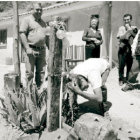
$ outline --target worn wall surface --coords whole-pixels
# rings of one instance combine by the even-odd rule
[[[4,64],[9,62],[9,64],[12,60],[13,54],[13,33],[12,22],[10,19],[9,21],[5,22],[7,21],[0,22],[0,30],[3,29],[7,29],[7,43],[6,47],[2,48],[4,47],[0,48],[0,64]]]
[[[65,18],[68,19],[68,31],[73,32],[78,31],[82,31],[89,26],[90,16],[93,14],[99,14],[100,16],[100,23],[99,28],[101,28],[103,33],[103,38],[104,42],[102,51],[104,56],[105,55],[109,55],[109,46],[105,44],[107,40],[106,37],[108,33],[107,20],[107,3],[104,1],[98,1],[100,2],[94,1],[80,1],[82,2],[78,2],[67,5],[46,10],[43,11],[43,18],[46,22],[51,20],[53,16],[57,15]],[[118,42],[116,38],[117,33],[118,29],[123,23],[123,22],[122,18],[125,13],[129,13],[132,14],[133,18],[133,22],[131,23],[139,27],[140,29],[140,22],[139,18],[140,16],[139,12],[140,2],[136,1],[132,2],[133,1],[113,1],[112,4],[112,27],[112,52],[113,60],[117,62],[118,60],[117,56],[118,46]],[[5,49],[0,49],[0,63],[4,63],[5,62],[7,57],[13,58],[12,57],[12,51],[13,45],[12,47],[13,42],[12,37],[13,33],[12,24],[12,18],[8,20],[0,21],[0,29],[3,29],[7,28],[8,32],[8,41],[7,48]],[[22,20],[25,16],[29,16],[29,13],[28,15],[20,16],[20,23]]]

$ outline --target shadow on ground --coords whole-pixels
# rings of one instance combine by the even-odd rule
[[[122,89],[122,91],[127,92],[125,91],[132,90],[136,90],[134,89],[140,90],[140,84],[138,80],[137,79],[139,73],[135,73],[129,80],[130,81],[126,82],[126,84]]]

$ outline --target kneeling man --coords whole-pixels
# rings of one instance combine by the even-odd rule
[[[104,115],[103,96],[102,91],[103,93],[103,89],[106,90],[106,88],[105,84],[108,77],[110,71],[110,67],[107,59],[101,58],[91,58],[79,64],[73,69],[70,72],[70,77],[77,77],[77,82],[74,83],[75,84],[70,84],[69,87],[75,93],[89,100],[89,101],[98,102],[100,107],[101,113],[101,115]],[[93,92],[91,93],[88,92],[88,90],[86,90],[89,86],[90,84]],[[74,82],[70,82],[72,83]]]

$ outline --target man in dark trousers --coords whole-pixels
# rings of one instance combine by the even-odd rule
[[[99,104],[100,110],[100,115],[103,115],[103,117],[105,112],[104,107],[104,106],[103,102],[107,102],[107,95],[105,95],[105,97],[103,92],[107,91],[107,89],[105,85],[110,71],[110,66],[108,60],[103,58],[91,58],[86,60],[80,64],[78,64],[75,68],[70,71],[70,76],[75,77],[76,75],[77,79],[77,80],[74,85],[70,84],[69,87],[70,89],[74,91],[75,94],[79,95],[92,102],[97,102],[95,103]],[[90,85],[91,89],[91,91],[87,91],[87,89]],[[107,94],[106,92],[105,94]]]
[[[137,79],[140,69],[140,30],[139,30],[135,38],[131,47],[132,47],[132,54],[135,61],[135,63],[134,67],[135,65],[134,69],[132,65],[132,71],[130,79],[130,82],[125,83],[127,84],[121,89],[126,92],[126,91],[136,89],[138,89],[138,84],[135,84],[138,82]],[[135,83],[131,83],[131,79],[132,81]]]
[[[129,76],[129,73],[131,69],[133,61],[132,53],[131,48],[132,42],[133,44],[133,39],[134,39],[138,31],[136,26],[131,26],[132,16],[131,14],[125,14],[123,17],[124,25],[120,27],[118,32],[117,37],[119,40],[119,48],[118,52],[119,66],[119,85],[123,85],[124,82],[128,80]],[[124,77],[124,68],[126,64],[127,69],[126,76],[125,80]]]
[[[20,26],[20,31],[21,41],[25,50],[26,54],[26,64],[25,62],[26,69],[27,87],[28,91],[31,92],[32,85],[34,76],[34,68],[36,69],[35,74],[35,81],[38,88],[39,90],[44,80],[45,71],[46,65],[46,27],[46,23],[41,19],[42,13],[42,7],[40,3],[34,3],[32,9],[32,15],[23,19]]]

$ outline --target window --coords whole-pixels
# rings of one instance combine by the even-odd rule
[[[7,30],[5,29],[1,30],[0,31],[0,49],[3,48],[5,48],[7,44]]]

